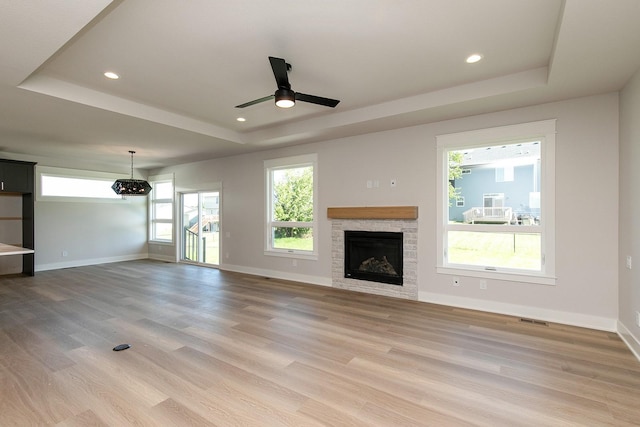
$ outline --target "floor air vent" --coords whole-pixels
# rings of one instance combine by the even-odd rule
[[[545,326],[549,326],[547,322],[539,320],[532,319],[526,318],[520,318],[520,322],[538,325]]]

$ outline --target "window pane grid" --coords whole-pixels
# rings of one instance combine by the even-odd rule
[[[438,171],[439,192],[438,205],[438,218],[441,225],[438,234],[438,271],[452,275],[458,269],[478,272],[479,277],[507,277],[500,272],[527,281],[529,277],[534,283],[555,284],[555,253],[554,242],[555,222],[553,214],[555,196],[554,163],[556,120],[541,121],[437,136],[439,158]]]
[[[267,186],[266,253],[283,254],[298,254],[304,256],[315,256],[316,246],[314,239],[315,193],[315,163],[316,155],[307,155],[293,158],[278,159],[265,161],[265,169]]]
[[[173,228],[172,223],[167,223],[155,222],[153,225],[153,240],[171,241],[173,236]]]
[[[154,216],[156,220],[161,219],[167,219],[171,220],[173,216],[173,203],[160,203],[154,202],[153,210],[154,212]]]
[[[150,220],[150,238],[152,241],[173,242],[173,213],[174,209],[173,192],[173,180],[164,180],[162,181],[155,181],[151,182],[153,189],[150,194],[150,206],[149,210]]]

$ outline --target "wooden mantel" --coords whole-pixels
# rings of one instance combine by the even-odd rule
[[[378,207],[331,207],[327,208],[327,217],[331,219],[412,219],[414,220],[418,218],[418,206],[380,206]]]

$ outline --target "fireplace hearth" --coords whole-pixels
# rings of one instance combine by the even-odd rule
[[[344,230],[344,278],[355,279],[397,285],[403,285],[403,232],[356,231]]]

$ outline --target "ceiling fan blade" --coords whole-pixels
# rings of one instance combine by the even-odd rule
[[[250,106],[267,101],[274,99],[274,95],[270,95],[265,97],[251,101],[235,106],[235,108],[244,108]]]
[[[284,59],[272,57],[270,55],[269,59],[274,75],[276,81],[279,88],[291,89],[287,73],[287,65]]]
[[[340,100],[331,99],[317,96],[300,93],[296,91],[295,96],[296,101],[300,101],[312,103],[325,106],[334,108],[340,101]]]

